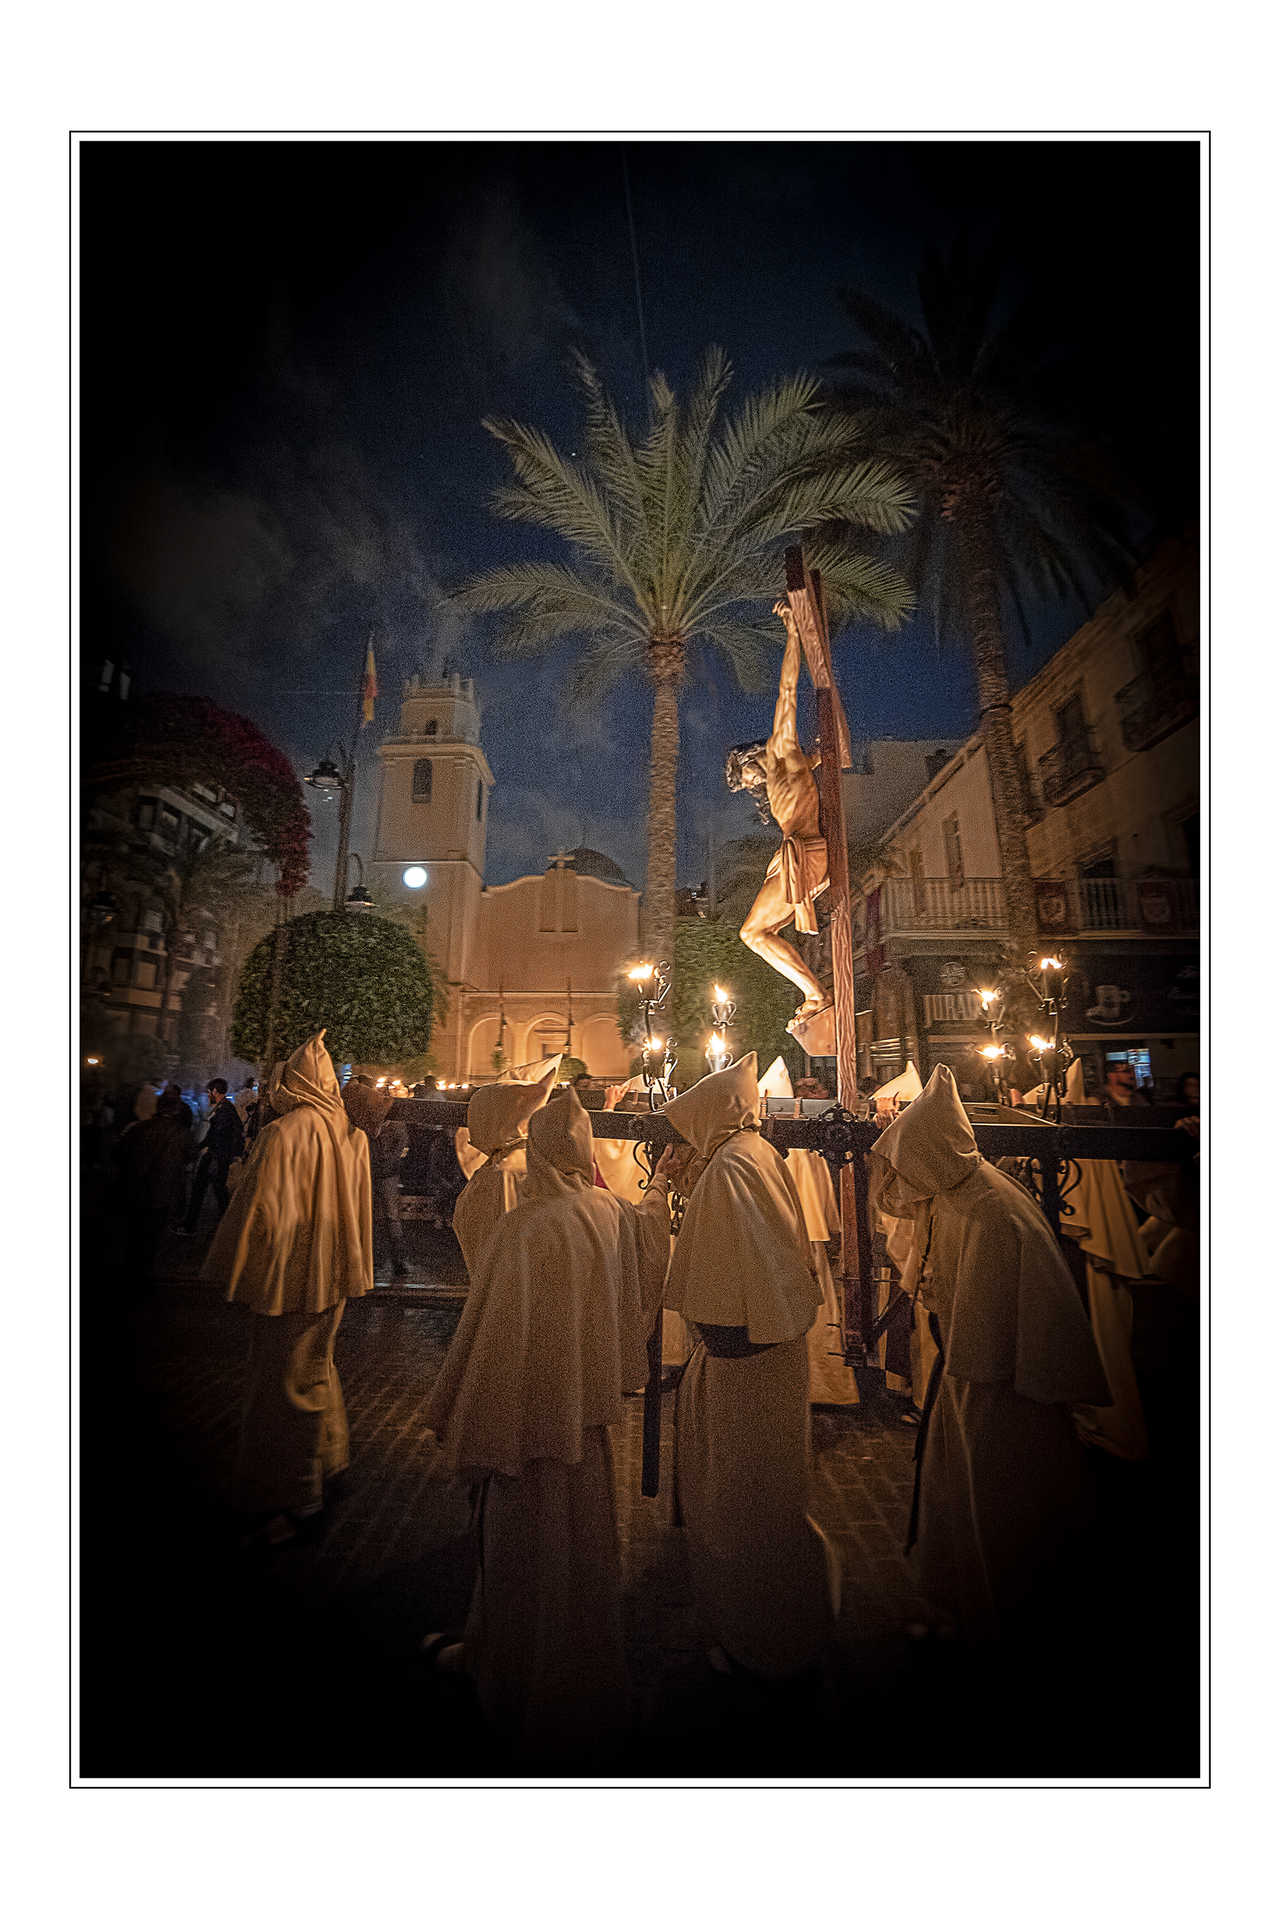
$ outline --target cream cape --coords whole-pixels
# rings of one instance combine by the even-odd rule
[[[871,1153],[898,1177],[885,1185],[879,1204],[892,1213],[910,1207],[915,1243],[909,1273],[919,1272],[941,1323],[948,1377],[986,1384],[1009,1383],[1020,1396],[1041,1402],[1106,1404],[1107,1389],[1094,1341],[1071,1274],[1035,1201],[1015,1180],[982,1160],[949,1067],[938,1066],[921,1096],[880,1136]]]
[[[622,1394],[643,1385],[647,1374],[646,1342],[658,1311],[669,1246],[667,1204],[660,1184],[635,1208],[592,1184],[590,1121],[572,1090],[531,1118],[528,1183],[520,1205],[498,1222],[478,1258],[466,1304],[426,1411],[452,1470],[519,1475],[530,1461],[554,1460],[574,1466],[584,1458],[584,1429],[615,1424],[623,1418]]]
[[[261,1314],[321,1313],[345,1299],[365,1294],[373,1285],[370,1160],[366,1135],[348,1122],[322,1031],[298,1050],[272,1077],[269,1096],[280,1117],[262,1131],[212,1242],[203,1269],[203,1277],[225,1288],[227,1296]]]
[[[545,1062],[537,1079],[502,1081],[483,1086],[472,1095],[467,1108],[469,1145],[481,1158],[454,1206],[452,1226],[470,1275],[479,1256],[496,1223],[518,1203],[525,1170],[525,1135],[530,1115],[547,1100],[554,1081],[555,1062]]]
[[[821,1291],[811,1260],[808,1233],[798,1193],[781,1156],[760,1137],[755,1053],[733,1067],[709,1075],[663,1109],[674,1128],[708,1162],[692,1191],[672,1257],[665,1303],[693,1323],[747,1328],[747,1338],[755,1344],[776,1344],[805,1335],[820,1305]]]

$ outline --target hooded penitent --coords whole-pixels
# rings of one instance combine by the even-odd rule
[[[982,1160],[950,1068],[939,1066],[922,1092],[873,1146],[873,1198],[885,1213],[912,1221],[914,1244],[905,1282],[927,1286],[942,1326],[947,1376],[991,1384],[1006,1382],[1021,1396],[1050,1404],[1106,1400],[1106,1389],[1091,1333],[1072,1276],[1037,1205],[1020,1183]]]
[[[915,1100],[922,1093],[922,1083],[913,1061],[909,1061],[903,1073],[875,1089],[873,1099],[877,1104],[891,1102],[894,1098],[903,1106]]]
[[[467,1105],[469,1153],[483,1155],[454,1206],[453,1225],[470,1275],[490,1233],[499,1220],[517,1204],[526,1167],[526,1133],[531,1115],[546,1102],[554,1083],[556,1061],[547,1061],[541,1076],[525,1080],[500,1081],[477,1089]]]
[[[365,1293],[373,1287],[370,1169],[366,1135],[349,1123],[322,1031],[301,1047],[272,1076],[268,1097],[280,1117],[262,1132],[209,1249],[203,1275],[226,1288],[226,1296],[262,1314],[321,1313],[338,1302]]]
[[[747,1328],[747,1337],[754,1345],[785,1342],[802,1336],[813,1322],[821,1292],[810,1261],[808,1232],[801,1203],[782,1157],[760,1137],[756,1054],[752,1053],[732,1067],[710,1074],[663,1109],[665,1117],[705,1164],[691,1193],[672,1258],[665,1303],[695,1324]]]
[[[840,1233],[840,1218],[832,1180],[826,1162],[821,1155],[807,1150],[795,1149],[786,1156],[786,1168],[795,1186],[805,1218],[807,1234],[811,1243],[823,1243]],[[793,1097],[792,1081],[784,1062],[779,1055],[759,1082],[760,1099]]]
[[[531,1461],[552,1460],[573,1466],[582,1459],[584,1429],[615,1425],[623,1416],[622,1394],[643,1384],[646,1376],[646,1342],[658,1309],[669,1244],[666,1198],[657,1190],[637,1209],[592,1184],[591,1120],[571,1089],[529,1119],[528,1170],[519,1204],[495,1225],[477,1258],[468,1299],[428,1406],[427,1419],[441,1437],[450,1467],[518,1476]]]

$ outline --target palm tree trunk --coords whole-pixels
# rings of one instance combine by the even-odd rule
[[[988,761],[1008,923],[1009,941],[1021,961],[1037,944],[1035,895],[1026,838],[1027,819],[1014,737],[997,573],[988,530],[978,515],[969,514],[959,529],[964,567],[964,597],[979,700],[979,723]]]
[[[650,647],[649,664],[654,690],[649,781],[647,861],[642,917],[642,937],[645,959],[671,964],[674,953],[676,862],[676,783],[679,747],[678,689],[683,673],[684,641],[678,637],[657,637]]]

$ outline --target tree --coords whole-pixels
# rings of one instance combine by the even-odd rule
[[[655,1023],[659,1036],[674,1035],[679,1057],[675,1078],[681,1089],[689,1087],[708,1070],[705,1049],[710,1032],[713,987],[722,985],[737,1009],[729,1036],[730,1049],[738,1059],[753,1050],[758,1053],[761,1072],[781,1053],[792,1075],[805,1072],[805,1056],[785,1029],[800,1000],[799,990],[744,946],[739,937],[738,924],[731,920],[684,917],[676,920],[671,993]],[[624,979],[619,988],[619,1026],[624,1039],[638,1043],[643,1036],[638,1023],[636,988]]]
[[[426,958],[410,933],[375,914],[320,912],[288,922],[272,1051],[276,1059],[284,1058],[322,1027],[327,1030],[327,1045],[334,1061],[399,1061],[425,1053],[430,1042],[433,1008],[432,978]],[[260,940],[243,968],[231,1039],[240,1058],[272,1064],[266,1057],[275,935]]]
[[[981,730],[990,772],[1011,942],[1024,954],[1037,941],[1034,892],[1026,841],[1026,808],[1011,719],[1006,636],[1011,621],[1027,632],[1026,608],[1033,599],[1075,594],[1087,614],[1091,607],[1086,580],[1114,578],[1130,561],[1122,514],[1111,495],[1102,456],[1082,436],[1079,419],[1055,413],[1056,371],[1019,312],[1006,315],[1001,305],[1001,272],[992,255],[973,260],[959,245],[946,255],[929,254],[917,276],[920,326],[864,293],[845,289],[840,297],[866,344],[837,356],[830,365],[843,371],[830,397],[842,415],[859,421],[867,449],[895,466],[920,506],[907,546],[906,570],[941,639],[963,637],[974,663]]]
[[[515,480],[494,494],[495,514],[557,535],[570,549],[570,561],[528,560],[500,567],[468,583],[457,596],[467,607],[506,616],[506,648],[512,655],[536,654],[572,637],[585,644],[570,684],[571,698],[597,694],[630,669],[645,672],[653,690],[643,937],[649,957],[669,960],[674,947],[679,699],[691,647],[700,642],[730,664],[742,686],[755,690],[779,631],[765,611],[778,594],[780,549],[804,534],[809,564],[822,570],[832,610],[895,628],[911,605],[904,583],[888,566],[831,531],[889,534],[903,530],[909,517],[909,489],[885,461],[868,457],[857,420],[819,409],[819,382],[799,374],[747,399],[730,420],[720,415],[731,372],[725,355],[715,347],[707,352],[687,400],[681,405],[661,373],[651,380],[648,430],[636,434],[624,422],[595,370],[580,357],[573,363],[586,414],[581,446],[563,452],[539,429],[498,418],[483,423],[509,454]]]

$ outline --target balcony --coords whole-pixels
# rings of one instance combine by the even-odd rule
[[[957,883],[947,879],[899,879],[888,880],[881,889],[881,931],[955,934],[959,931],[986,933],[1003,931],[1006,925],[1004,887],[1000,879],[972,879]]]
[[[1053,912],[1042,910],[1041,927],[1044,936],[1084,937],[1113,935],[1190,936],[1199,929],[1199,881],[1191,875],[1088,879],[1070,878],[1038,883],[1038,891],[1051,891]],[[878,899],[878,919],[868,916],[869,901],[857,902],[854,942],[856,952],[883,945],[887,938],[944,936],[951,941],[966,935],[985,941],[1003,936],[1007,929],[1003,881],[996,878],[972,879],[957,885],[946,879],[895,878],[882,883]]]
[[[1064,806],[1089,790],[1105,777],[1105,768],[1091,731],[1087,729],[1065,739],[1038,760],[1040,785],[1046,801],[1052,806]]]
[[[1078,879],[1066,882],[1074,929],[1082,933],[1139,932],[1152,933],[1194,933],[1199,927],[1199,879],[1188,877]]]
[[[1124,742],[1131,751],[1144,751],[1153,747],[1173,732],[1194,719],[1198,710],[1198,691],[1195,681],[1176,664],[1167,670],[1155,673],[1144,672],[1119,690],[1115,696],[1120,715]]]

